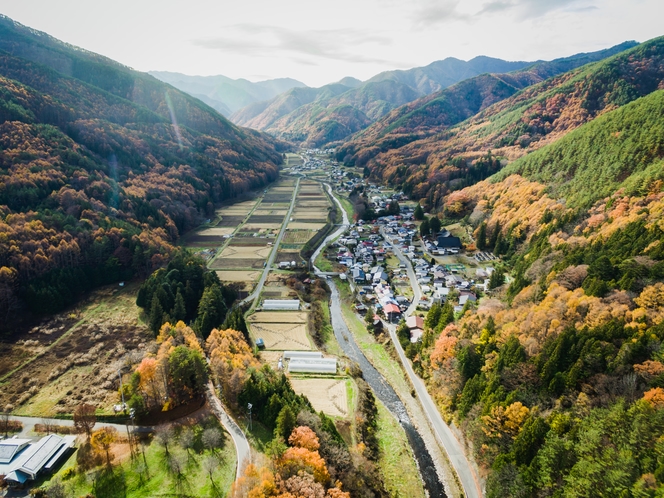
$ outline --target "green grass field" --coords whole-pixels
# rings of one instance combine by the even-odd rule
[[[396,496],[412,498],[422,498],[426,496],[413,455],[405,434],[398,422],[389,412],[381,402],[377,400],[378,416],[378,426],[377,435],[381,451],[380,455],[379,464],[387,490],[390,496]]]
[[[48,487],[54,480],[62,482],[65,488],[65,496],[84,496],[88,494],[105,498],[117,497],[138,498],[184,496],[209,497],[219,497],[226,496],[235,478],[236,457],[233,443],[225,432],[222,447],[213,452],[203,447],[201,436],[204,428],[220,427],[214,417],[209,416],[199,425],[192,426],[195,436],[193,449],[188,454],[177,442],[178,430],[169,447],[169,457],[166,456],[164,448],[154,441],[143,446],[144,452],[132,459],[128,456],[121,463],[110,468],[104,466],[85,472],[76,473],[68,479],[64,479],[76,465],[77,453],[73,454],[67,462],[53,478],[44,483],[43,487]],[[180,473],[174,470],[178,463],[181,467]],[[212,481],[208,471],[212,467]]]

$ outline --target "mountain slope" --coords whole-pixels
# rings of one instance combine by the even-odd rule
[[[426,198],[432,206],[440,204],[446,194],[464,186],[464,181],[449,182],[465,178],[471,163],[489,152],[509,160],[513,160],[560,138],[570,131],[602,114],[657,89],[664,78],[664,39],[657,38],[600,62],[592,63],[526,88],[518,93],[487,108],[460,125],[423,138],[416,137],[393,147],[356,154],[358,158],[364,159],[374,175],[382,180],[401,184],[417,198]],[[347,151],[340,149],[339,153],[351,157]],[[495,172],[493,167],[484,171],[488,174]]]
[[[365,84],[328,99],[322,98],[298,108],[271,124],[265,131],[279,138],[299,142],[304,146],[316,147],[332,142],[341,140],[368,126],[377,118],[396,106],[408,102],[417,96],[415,92],[407,86],[391,81],[385,81]]]
[[[505,73],[521,69],[533,64],[533,62],[511,62],[484,56],[478,56],[468,61],[464,61],[454,58],[447,58],[443,60],[434,62],[426,66],[405,70],[386,71],[371,78],[367,82],[375,82],[389,80],[399,82],[408,86],[424,95],[439,91],[461,81],[483,73]]]
[[[661,352],[664,341],[664,237],[663,214],[664,88],[605,113],[554,142],[518,160],[492,178],[447,196],[446,214],[467,218],[474,227],[477,246],[502,257],[496,271],[511,271],[510,285],[499,285],[453,324],[438,324],[434,309],[427,318],[432,347],[413,352],[428,365],[429,387],[473,444],[478,463],[487,472],[487,496],[586,496],[613,495],[636,496],[646,487],[655,495],[664,489],[664,469],[655,442],[664,437],[664,413]]]
[[[609,196],[621,187],[627,195],[633,195],[646,191],[652,182],[664,179],[664,170],[662,160],[664,156],[664,90],[659,90],[615,110],[607,113],[571,132],[559,140],[511,163],[495,176],[495,180],[501,180],[512,174],[517,174],[549,186],[549,196],[565,198],[569,206],[587,208],[598,200]]]
[[[278,137],[298,142],[306,146],[318,146],[331,142],[342,140],[354,132],[364,128],[396,107],[467,78],[488,71],[504,72],[531,65],[531,62],[510,62],[484,57],[477,57],[467,62],[452,58],[435,62],[425,67],[401,71],[393,71],[382,73],[363,83],[353,78],[344,78],[339,83],[322,87],[318,92],[300,93],[295,89],[277,97],[267,104],[261,103],[252,105],[233,114],[231,120],[240,125],[266,131]],[[346,112],[338,122],[329,115],[340,106],[353,106],[355,113]],[[340,87],[347,89],[344,95],[326,91],[327,87]],[[366,116],[370,120],[361,126],[361,115]],[[351,114],[355,116],[352,125],[346,118]]]
[[[413,141],[431,136],[474,115],[485,108],[516,93],[520,90],[550,77],[595,61],[601,60],[635,46],[636,42],[626,42],[609,49],[587,54],[578,54],[570,57],[547,62],[538,63],[519,71],[508,74],[483,74],[461,82],[449,88],[422,98],[396,109],[354,137],[340,148],[338,156],[342,160],[362,166],[371,158],[380,153],[399,148]]]
[[[226,116],[230,116],[233,112],[256,102],[268,100],[292,88],[301,87],[306,87],[306,85],[296,80],[289,78],[282,78],[257,82],[251,82],[245,79],[239,79],[235,80],[221,75],[215,76],[192,76],[179,73],[163,71],[151,71],[149,74],[195,97],[200,99]]]
[[[281,157],[270,138],[252,130],[240,129],[201,102],[145,74],[136,72],[101,56],[68,45],[3,17],[0,22],[0,305],[5,319],[27,305],[34,312],[53,312],[74,301],[80,293],[95,286],[151,271],[167,259],[180,233],[191,228],[213,212],[214,204],[276,178]]]

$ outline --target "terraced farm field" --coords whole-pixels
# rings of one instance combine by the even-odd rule
[[[248,318],[249,329],[253,337],[254,341],[259,338],[263,339],[267,350],[312,350],[313,348],[307,329],[307,312],[301,312],[259,312],[252,315]]]

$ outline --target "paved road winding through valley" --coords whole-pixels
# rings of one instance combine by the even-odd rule
[[[483,497],[481,487],[472,466],[467,459],[463,448],[461,444],[444,421],[420,377],[415,374],[410,363],[405,354],[396,334],[396,325],[389,324],[388,329],[394,346],[416,392],[419,400],[437,437],[444,448],[461,482],[466,498],[478,498]],[[404,316],[409,316],[414,312],[421,297],[421,290],[411,263],[403,254],[396,245],[392,245],[394,253],[401,263],[405,264],[410,282],[414,292],[414,297],[412,303],[406,311]],[[381,228],[381,234],[385,235]]]

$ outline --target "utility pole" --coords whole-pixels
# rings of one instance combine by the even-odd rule
[[[250,432],[252,429],[252,414],[251,412],[252,408],[252,404],[250,403],[248,403],[249,418]]]
[[[123,385],[122,381],[121,368],[119,368],[118,371],[119,380],[120,384],[120,388],[122,404],[122,410],[126,412],[126,405],[124,396]]]

